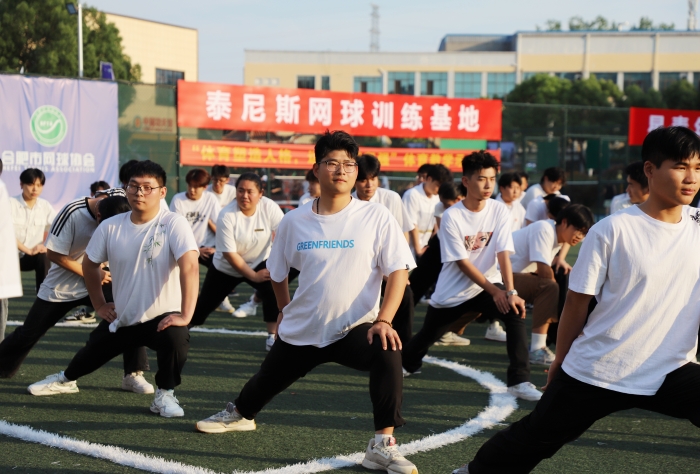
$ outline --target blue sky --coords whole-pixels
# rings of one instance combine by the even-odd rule
[[[87,3],[108,12],[195,28],[199,30],[199,79],[203,81],[241,84],[245,49],[282,50],[302,50],[369,51],[371,2],[320,0],[255,1],[251,0],[92,0]],[[551,19],[559,19],[566,26],[570,17],[580,15],[589,21],[599,14],[617,22],[637,23],[640,17],[649,16],[656,23],[675,23],[677,29],[687,29],[687,0],[422,0],[373,0],[380,8],[380,51],[436,51],[443,36],[449,33],[494,33],[510,34],[519,30],[529,31]]]

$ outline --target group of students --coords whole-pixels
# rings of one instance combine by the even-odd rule
[[[123,388],[146,394],[154,391],[142,376],[148,365],[144,347],[155,349],[159,362],[152,411],[166,417],[185,415],[174,394],[189,352],[189,327],[202,323],[242,281],[255,288],[268,326],[268,352],[260,368],[224,410],[196,423],[197,430],[207,433],[255,430],[255,416],[278,394],[321,363],[333,362],[370,373],[369,391],[373,406],[375,435],[368,443],[363,466],[393,473],[417,474],[417,467],[399,453],[393,431],[405,423],[401,415],[403,378],[419,373],[423,358],[434,343],[452,343],[468,322],[503,321],[509,365],[507,373],[508,393],[538,403],[533,413],[487,441],[471,463],[454,472],[527,472],[608,413],[636,406],[684,418],[700,427],[700,367],[693,363],[700,323],[700,264],[688,249],[700,243],[700,214],[687,207],[697,191],[700,174],[700,137],[679,126],[651,131],[642,148],[642,175],[628,167],[628,186],[641,185],[646,201],[629,192],[630,206],[595,224],[591,210],[558,196],[565,176],[558,168],[545,171],[541,184],[529,187],[519,174],[502,175],[497,182],[499,163],[489,152],[476,152],[463,158],[461,187],[454,187],[450,171],[438,164],[423,168],[421,182],[401,196],[378,186],[379,161],[371,155],[358,156],[359,147],[345,131],[327,132],[315,144],[317,195],[284,217],[277,204],[263,196],[261,179],[254,173],[243,173],[229,192],[223,175],[205,199],[208,172],[194,169],[187,176],[188,190],[164,207],[166,175],[161,166],[149,161],[135,162],[125,171],[122,188],[104,190],[66,205],[54,220],[44,244],[52,266],[24,323],[0,344],[0,377],[11,377],[38,339],[75,305],[91,304],[101,321],[66,369],[28,387],[34,396],[78,392],[77,379],[96,370],[117,355],[124,354]],[[556,274],[567,274],[566,251],[587,236],[567,287],[559,286]],[[414,305],[434,285],[423,327],[412,336]],[[529,380],[531,363],[551,364],[544,396]],[[556,355],[547,346],[548,325],[559,321]],[[532,343],[527,344],[525,303],[533,305]],[[208,266],[199,298],[199,264]],[[222,208],[216,195],[236,196]],[[298,278],[298,290],[290,297],[289,281]],[[544,205],[546,219],[537,218],[535,212]]]

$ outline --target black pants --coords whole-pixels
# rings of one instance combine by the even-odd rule
[[[495,435],[482,446],[469,466],[469,472],[473,474],[492,473],[529,473],[541,460],[551,457],[565,444],[573,441],[579,437],[596,421],[617,411],[639,408],[682,419],[687,419],[696,426],[700,428],[700,364],[689,363],[668,374],[660,389],[652,396],[630,395],[598,387],[578,381],[561,370],[536,406],[532,413]]]
[[[401,413],[403,380],[401,368],[401,351],[384,350],[377,335],[370,346],[367,340],[367,333],[373,325],[367,323],[355,327],[342,339],[322,348],[311,346],[296,346],[289,344],[278,338],[263,362],[259,371],[248,381],[235,401],[235,405],[244,418],[253,419],[266,404],[274,397],[318,365],[333,362],[355,369],[370,372],[370,395],[373,406],[375,430],[405,425]]]
[[[410,273],[410,287],[413,294],[414,302],[414,306],[418,304],[422,298],[426,295],[429,290],[437,281],[442,268],[440,246],[439,240],[437,234],[432,236],[428,243],[428,247],[424,253],[417,261],[417,267]]]
[[[393,329],[397,332],[401,341],[404,346],[409,342],[413,334],[414,304],[413,294],[411,288],[407,284],[402,299],[392,322]],[[381,293],[384,297],[386,286],[386,281],[382,281]]]
[[[451,326],[458,320],[468,314],[466,324],[481,315],[480,319],[496,318],[504,321],[507,338],[507,351],[510,361],[507,373],[507,385],[512,386],[529,381],[530,368],[528,347],[525,320],[513,311],[503,314],[498,310],[491,295],[483,291],[475,297],[455,307],[449,308],[437,308],[429,306],[423,326],[403,351],[403,367],[410,372],[414,372],[422,366],[422,359],[427,353],[431,345],[438,341],[442,335],[449,331]],[[496,284],[502,290],[504,285]]]
[[[47,331],[55,325],[67,312],[76,307],[92,305],[88,296],[78,300],[61,302],[50,302],[37,298],[31,308],[22,326],[18,327],[0,343],[0,378],[10,378],[14,376],[30,351]],[[124,370],[125,374],[149,369],[146,351],[144,347],[135,347],[124,352]],[[103,291],[108,302],[112,301],[111,285],[103,285]]]
[[[196,306],[190,327],[204,324],[207,318],[219,305],[227,295],[241,283],[247,283],[256,290],[258,297],[262,300],[263,312],[263,318],[265,322],[276,322],[278,318],[278,311],[276,299],[270,281],[259,283],[254,282],[242,277],[235,277],[221,272],[211,265],[208,269]],[[298,275],[298,271],[291,269],[289,276],[290,282]],[[266,268],[266,260],[254,269],[256,272]]]
[[[46,253],[41,253],[31,256],[26,254],[19,259],[21,271],[35,271],[35,277],[36,291],[38,292],[40,285],[44,280],[48,272],[50,264]]]
[[[109,331],[109,322],[102,320],[96,329],[91,332],[87,344],[73,357],[63,375],[70,380],[75,380],[96,370],[118,355],[128,350],[136,350],[144,346],[148,347],[157,352],[158,370],[155,376],[157,387],[166,390],[173,389],[181,383],[181,373],[187,358],[189,347],[189,329],[184,326],[171,326],[162,331],[157,330],[158,323],[166,316],[173,313],[167,313],[144,323],[119,328],[113,333]]]

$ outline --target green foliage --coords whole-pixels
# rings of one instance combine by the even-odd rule
[[[68,14],[64,0],[0,0],[0,71],[19,72],[23,69],[25,73],[73,77],[78,76],[77,18]],[[99,61],[112,62],[116,79],[135,81],[140,80],[140,66],[131,63],[130,58],[123,53],[119,33],[115,25],[106,22],[105,15],[94,8],[83,8],[83,42],[84,72],[85,77],[100,77]]]
[[[585,30],[594,31],[604,31],[617,30],[620,26],[615,22],[609,22],[604,16],[599,15],[591,21],[586,21],[580,16],[575,16],[569,19],[569,31],[575,31]]]
[[[700,109],[700,93],[687,80],[680,80],[673,83],[661,93],[667,106],[672,109]]]
[[[664,23],[660,23],[654,26],[653,20],[648,17],[641,17],[638,25],[632,27],[631,30],[634,31],[659,30],[675,30],[675,24],[673,23],[668,24]]]
[[[661,108],[665,108],[666,105],[660,92],[654,89],[650,89],[647,91],[643,91],[637,84],[633,84],[625,88],[625,96],[620,105],[627,107],[638,107]]]
[[[518,85],[506,96],[505,101],[510,102],[545,104],[565,104],[567,96],[572,85],[571,81],[546,74],[537,74]]]

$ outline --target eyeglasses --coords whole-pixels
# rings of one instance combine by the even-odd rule
[[[128,184],[126,189],[130,194],[135,195],[140,191],[145,195],[150,195],[154,189],[162,188],[163,186],[152,187],[148,185],[139,186]]]
[[[349,161],[341,162],[330,160],[320,162],[325,164],[329,172],[336,172],[341,165],[346,173],[354,173],[357,169],[357,163],[353,161]]]

